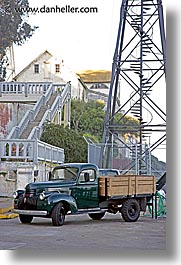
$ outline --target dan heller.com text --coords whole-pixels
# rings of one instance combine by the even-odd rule
[[[45,5],[40,8],[31,8],[30,12],[47,13],[96,13],[98,12],[98,8],[96,7],[73,7],[69,5],[66,5],[61,7],[57,5],[53,7],[49,7]]]

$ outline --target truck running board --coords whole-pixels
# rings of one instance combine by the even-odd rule
[[[95,213],[100,213],[105,212],[109,209],[94,208],[89,208],[87,209],[80,209],[74,214],[81,214],[86,213],[84,214]]]

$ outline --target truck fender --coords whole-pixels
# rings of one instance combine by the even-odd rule
[[[66,194],[54,194],[48,197],[48,203],[51,207],[51,211],[53,209],[56,204],[60,202],[64,203],[68,203],[68,204],[70,207],[70,211],[73,213],[77,212],[78,210],[77,204],[75,199],[71,196]]]

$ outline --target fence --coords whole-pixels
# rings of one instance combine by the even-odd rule
[[[41,161],[45,161],[55,163],[63,163],[64,161],[64,149],[59,148],[55,146],[48,144],[36,139],[32,140],[16,139],[4,139],[0,141],[0,160],[26,161],[31,161],[37,164],[39,160]]]
[[[143,144],[141,147],[139,143],[122,145],[114,144],[109,144],[103,145],[99,143],[94,143],[86,139],[88,146],[88,162],[96,164],[100,167],[107,168],[112,168],[119,169],[121,174],[132,174],[155,175],[157,179],[164,174],[166,170],[160,171],[152,166],[152,162],[153,158],[148,144]],[[100,165],[101,148],[103,148],[103,165]],[[140,149],[142,154],[140,156]]]
[[[26,96],[28,96],[30,94],[45,94],[49,87],[52,83],[48,82],[44,83],[44,82],[7,82],[0,82],[0,96],[2,96],[2,94],[23,94]]]

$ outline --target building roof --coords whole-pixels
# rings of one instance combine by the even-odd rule
[[[88,83],[110,83],[111,79],[111,71],[109,70],[86,70],[82,71],[75,73],[81,78],[83,82]]]

